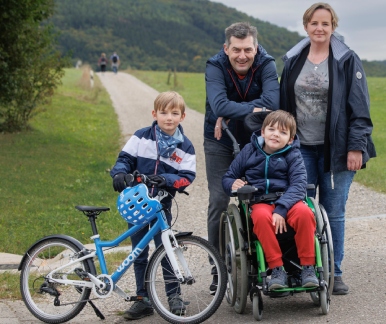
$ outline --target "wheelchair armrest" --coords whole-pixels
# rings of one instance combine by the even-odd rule
[[[239,199],[240,200],[251,200],[251,199],[256,191],[258,191],[258,189],[250,185],[245,185],[237,190],[237,196]]]

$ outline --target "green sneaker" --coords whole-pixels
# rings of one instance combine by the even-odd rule
[[[148,298],[146,297],[141,297],[139,296],[137,301],[135,301],[133,305],[124,313],[123,317],[128,320],[134,320],[149,316],[154,314],[154,310]]]

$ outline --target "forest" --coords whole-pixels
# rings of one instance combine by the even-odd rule
[[[60,33],[59,40],[60,51],[64,54],[71,53],[73,63],[79,60],[92,66],[97,70],[97,61],[103,51],[109,58],[115,50],[121,59],[121,68],[128,68],[142,70],[172,70],[192,72],[204,72],[206,60],[220,50],[224,42],[224,29],[231,24],[238,21],[247,21],[258,28],[258,41],[276,60],[278,72],[282,70],[282,62],[281,57],[296,43],[302,38],[299,34],[248,15],[219,3],[211,2],[207,0],[126,0],[107,1],[103,0],[69,0],[63,1],[55,0],[55,13],[50,20]],[[386,76],[386,62],[366,62],[365,69],[367,74],[373,76]]]

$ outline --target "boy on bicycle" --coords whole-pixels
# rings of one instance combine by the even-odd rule
[[[194,147],[188,138],[183,134],[183,130],[180,124],[185,118],[185,103],[182,97],[177,92],[170,91],[159,94],[155,99],[152,114],[154,121],[151,126],[136,131],[123,148],[118,157],[115,165],[110,173],[113,179],[114,190],[120,192],[126,188],[125,175],[136,170],[140,173],[146,175],[151,180],[158,183],[158,188],[164,187],[171,194],[162,200],[169,226],[172,218],[171,211],[172,199],[177,191],[182,191],[193,182],[196,176],[196,159]],[[145,285],[145,272],[148,261],[149,247],[147,247],[134,262],[134,269],[136,281],[136,288],[137,300],[124,314],[124,319],[139,319],[153,314],[154,310],[149,300]],[[180,296],[180,287],[172,275],[167,281],[165,289],[168,297],[170,310],[175,314],[182,315],[185,310],[185,306]],[[131,236],[133,250],[148,231],[148,226]],[[156,247],[162,244],[161,239],[161,232],[154,237]],[[153,198],[157,193],[157,188],[150,188],[149,193]]]
[[[251,201],[251,216],[253,223],[253,230],[261,244],[269,267],[272,271],[271,278],[268,284],[268,290],[288,287],[287,282],[287,274],[283,267],[282,253],[275,234],[287,232],[286,224],[290,225],[296,233],[295,238],[298,254],[302,267],[301,278],[303,287],[315,287],[320,286],[314,270],[315,261],[314,238],[316,223],[312,210],[302,201],[306,195],[306,189],[307,183],[305,166],[299,149],[300,143],[296,134],[296,122],[292,115],[282,110],[278,110],[268,114],[263,123],[261,131],[254,132],[251,137],[251,143],[247,144],[232,163],[224,176],[222,181],[225,192],[230,195],[235,191],[248,183],[258,189],[254,201]],[[278,192],[284,192],[278,199],[271,203],[259,202],[259,196]],[[245,181],[240,179],[244,177]]]

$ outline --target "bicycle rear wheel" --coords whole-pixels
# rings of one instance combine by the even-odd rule
[[[150,259],[146,275],[146,284],[148,293],[153,306],[159,314],[163,318],[171,323],[200,323],[207,319],[214,314],[220,305],[224,296],[226,287],[226,271],[225,266],[217,250],[205,240],[199,237],[193,236],[176,237],[180,249],[181,249],[194,281],[178,285],[178,279],[165,268],[165,264],[169,263],[164,246],[160,246],[154,253]],[[180,296],[184,303],[184,310],[179,314],[173,314],[169,308],[168,295],[170,295],[170,291],[165,291],[173,284],[178,287]],[[210,295],[209,288],[212,282],[214,270],[214,266],[218,276],[218,286],[214,295]],[[213,264],[210,263],[208,257],[213,260]],[[180,270],[183,271],[183,267],[179,264]]]
[[[80,249],[70,241],[62,238],[51,238],[38,243],[30,249],[26,258],[21,267],[20,285],[21,293],[24,302],[31,313],[40,320],[47,323],[62,323],[68,321],[76,316],[84,307],[90,295],[91,289],[87,288],[55,283],[55,279],[81,280],[79,275],[75,273],[74,269],[79,269],[83,271],[90,272],[89,264],[85,261],[78,262],[62,269],[54,274],[54,280],[50,280],[46,279],[47,274],[53,270],[79,258]]]

